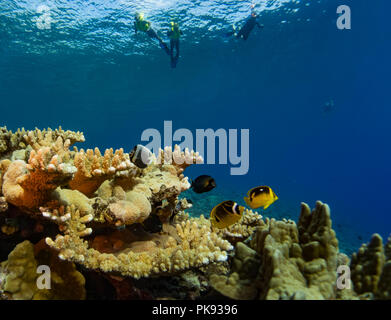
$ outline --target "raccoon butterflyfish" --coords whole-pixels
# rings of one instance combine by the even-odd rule
[[[270,187],[266,186],[261,186],[253,188],[252,189],[248,191],[247,196],[249,197],[244,197],[244,199],[246,203],[250,208],[255,209],[260,208],[258,207],[263,207],[263,209],[267,209],[271,204],[275,202],[278,198],[277,196]]]
[[[244,209],[244,207],[240,206],[235,202],[230,200],[228,200],[219,204],[213,208],[210,214],[210,219],[212,226],[216,227],[220,229],[225,228],[235,223],[241,219]]]
[[[210,191],[216,187],[216,183],[214,179],[210,176],[206,175],[202,175],[198,177],[193,181],[192,182],[192,188],[194,192],[199,193],[209,192]]]

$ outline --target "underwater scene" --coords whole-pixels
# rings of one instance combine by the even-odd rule
[[[391,299],[391,216],[390,187],[391,173],[389,76],[391,69],[389,2],[357,0],[145,0],[1,0],[0,5],[0,300],[387,300]]]

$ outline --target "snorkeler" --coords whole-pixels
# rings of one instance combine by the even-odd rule
[[[263,28],[264,26],[260,24],[257,20],[258,16],[254,10],[254,5],[251,5],[251,13],[250,17],[246,20],[245,24],[238,31],[234,25],[233,26],[233,31],[227,33],[226,36],[230,36],[234,35],[235,37],[240,38],[246,40],[249,36],[249,35],[255,26],[256,24],[259,28]]]
[[[179,58],[179,39],[181,35],[183,35],[182,31],[179,28],[179,24],[176,22],[171,22],[171,27],[167,34],[170,39],[170,46],[171,66],[173,68],[175,68]],[[175,57],[174,54],[174,47],[176,51]]]
[[[134,28],[136,35],[138,31],[146,32],[151,38],[156,38],[159,42],[160,47],[169,55],[170,55],[170,53],[168,47],[158,35],[156,31],[151,27],[151,23],[148,21],[144,20],[144,18],[143,14],[137,13],[135,15]]]

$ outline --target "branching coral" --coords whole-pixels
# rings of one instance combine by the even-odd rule
[[[16,150],[26,149],[28,144],[36,150],[43,146],[47,146],[60,137],[64,141],[69,140],[71,144],[78,142],[84,142],[85,140],[83,133],[79,132],[65,131],[60,127],[54,130],[50,129],[50,128],[42,130],[37,129],[27,131],[23,128],[18,130],[14,133],[5,127],[0,127],[0,159],[11,153]]]
[[[103,156],[97,147],[95,150],[89,149],[85,151],[82,149],[78,152],[76,154],[74,158],[74,165],[76,166],[77,170],[69,185],[71,189],[79,191],[89,196],[93,194],[105,180],[108,180],[113,178],[117,172],[122,171],[131,170],[136,171],[136,167],[129,161],[129,155],[124,153],[123,149],[119,149],[114,152],[112,148],[105,151]]]
[[[199,164],[203,163],[203,159],[198,152],[190,151],[187,147],[183,152],[178,145],[175,145],[173,151],[171,146],[167,146],[162,150],[160,150],[158,156],[156,160],[156,164],[165,165],[169,164],[173,164],[182,172],[187,167],[192,164]]]
[[[27,148],[26,147],[27,145],[24,141],[23,137],[26,133],[26,131],[22,128],[23,129],[18,129],[17,132],[13,133],[9,130],[7,130],[7,127],[0,127],[0,159],[13,152],[14,150]]]
[[[227,259],[226,251],[231,250],[232,246],[226,241],[220,238],[206,225],[199,225],[194,219],[177,225],[168,232],[152,235],[144,233],[140,235],[132,234],[128,229],[122,232],[123,239],[138,237],[140,241],[134,241],[129,243],[123,242],[114,249],[115,253],[102,253],[102,246],[99,251],[90,247],[87,240],[82,240],[81,237],[89,234],[90,229],[85,227],[85,223],[89,222],[91,217],[87,216],[81,217],[79,212],[73,208],[70,213],[71,217],[66,221],[65,236],[58,235],[55,240],[47,238],[46,243],[50,246],[60,251],[59,257],[63,259],[78,262],[91,269],[99,269],[105,272],[117,272],[124,276],[131,276],[135,278],[147,277],[153,274],[172,273],[218,261],[223,261]]]
[[[13,161],[8,167],[3,177],[3,184],[2,188],[4,196],[8,202],[20,207],[35,208],[46,201],[50,192],[60,185],[65,185],[72,177],[76,169],[69,163],[68,150],[70,143],[67,139],[64,143],[60,136],[51,147],[42,147],[36,151],[32,150],[27,164],[22,160]]]

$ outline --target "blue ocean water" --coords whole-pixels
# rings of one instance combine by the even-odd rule
[[[188,168],[186,172],[192,179],[201,174],[211,174],[219,186],[209,194],[197,195],[188,191],[186,195],[194,200],[193,214],[207,213],[218,201],[229,198],[241,202],[248,189],[260,185],[270,185],[280,198],[262,215],[297,218],[302,200],[313,207],[317,199],[330,204],[334,225],[344,251],[351,252],[376,231],[386,238],[391,231],[391,204],[389,197],[391,172],[389,88],[391,27],[387,22],[387,1],[346,0],[292,1],[287,0],[227,1],[150,0],[146,1],[114,0],[79,1],[59,0],[8,0],[0,2],[0,126],[5,125],[10,129],[61,126],[65,129],[84,131],[86,139],[82,147],[119,148],[130,150],[139,140],[144,129],[154,128],[163,133],[163,121],[172,121],[173,129],[186,128],[195,134],[196,129],[249,129],[249,170],[246,175],[230,176],[231,165],[199,165]],[[184,34],[181,40],[181,55],[176,69],[170,67],[169,58],[154,41],[143,34],[134,35],[133,18],[136,11],[142,12],[165,41],[169,22],[173,19],[178,21]],[[233,24],[238,24],[249,16],[251,3],[256,4],[263,30],[255,28],[247,41],[224,37]],[[336,10],[339,5],[349,5],[352,11],[352,30],[340,30],[336,27],[337,15]],[[332,102],[333,106],[329,111],[326,106]]]

